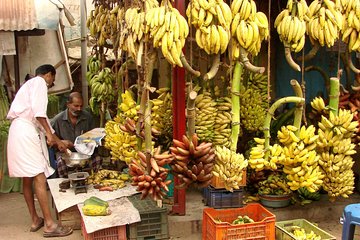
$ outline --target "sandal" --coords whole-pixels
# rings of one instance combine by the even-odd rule
[[[60,237],[67,236],[71,234],[72,234],[73,230],[71,227],[61,226],[57,226],[57,228],[51,232],[45,232],[44,230],[43,237]]]
[[[30,232],[36,232],[37,231],[44,226],[44,219],[41,217],[40,216],[40,221],[38,225],[34,227],[32,227],[30,228]]]

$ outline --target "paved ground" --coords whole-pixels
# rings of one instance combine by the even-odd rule
[[[310,221],[318,223],[319,227],[336,237],[336,239],[341,239],[341,234],[342,226],[339,222],[339,218],[341,214],[343,207],[350,203],[356,202],[360,202],[360,194],[355,194],[348,200],[341,200],[335,203],[330,203],[325,199],[319,202],[307,205],[306,207],[298,206],[292,206],[281,209],[268,209],[275,214],[278,220],[282,220],[300,218],[305,218]],[[43,239],[41,230],[35,233],[29,232],[30,221],[26,206],[23,197],[20,193],[0,194],[0,239],[23,240],[34,240]],[[199,191],[194,190],[187,193],[187,211],[185,216],[168,216],[170,233],[171,239],[192,240],[201,239],[202,211],[205,207],[202,201],[202,197]],[[62,239],[72,240],[83,239],[80,230],[76,230],[72,235]],[[357,228],[355,238],[360,239],[360,235]]]

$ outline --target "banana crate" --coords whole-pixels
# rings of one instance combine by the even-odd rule
[[[216,189],[211,186],[207,186],[209,187],[203,189],[204,204],[210,207],[217,208],[226,208],[237,207],[241,207],[243,206],[242,202],[244,194],[244,190],[243,189],[233,190],[233,192],[231,192],[225,189]]]
[[[275,240],[275,215],[258,203],[251,203],[242,208],[221,209],[207,208],[203,209],[202,230],[202,240],[214,240],[233,239],[254,240],[252,239],[261,240]],[[255,221],[254,223],[236,224],[230,224],[240,216],[244,216],[246,215]]]
[[[167,207],[157,207],[156,202],[149,198],[146,198],[140,201],[140,194],[129,196],[128,198],[139,212],[141,220],[141,222],[130,224],[127,231],[128,236],[128,240],[146,240],[150,239],[155,240],[165,239],[169,239],[169,231],[167,213]]]
[[[336,240],[336,238],[320,228],[311,223],[305,219],[296,219],[292,220],[276,222],[276,240],[293,240],[300,239],[298,238],[292,234],[292,229],[295,227],[299,227],[305,230],[305,233],[310,233],[312,230],[317,236],[322,237],[318,239],[325,240]],[[310,238],[314,240],[314,237]]]

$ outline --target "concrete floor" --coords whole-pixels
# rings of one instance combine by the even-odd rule
[[[319,227],[336,237],[336,239],[341,239],[341,235],[342,225],[338,222],[345,205],[352,203],[360,202],[360,195],[356,193],[346,200],[341,199],[333,204],[329,202],[326,195],[322,196],[322,200],[303,206],[295,205],[284,208],[267,208],[276,215],[276,220],[281,221],[300,218],[304,218],[309,221],[317,223]],[[32,240],[43,239],[41,230],[35,233],[29,232],[30,221],[26,206],[22,194],[18,193],[14,193],[4,194],[0,193],[0,239],[25,240]],[[169,229],[171,239],[192,240],[201,239],[202,213],[205,207],[202,201],[202,196],[200,190],[192,189],[187,192],[186,205],[186,216],[168,215]],[[83,239],[80,230],[75,230],[73,234],[62,239],[72,240],[79,239]],[[360,238],[359,229],[356,229],[356,235],[355,239]],[[171,210],[171,206],[168,206]]]

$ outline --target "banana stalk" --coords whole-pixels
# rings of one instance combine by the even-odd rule
[[[264,121],[263,130],[265,141],[264,147],[265,151],[265,155],[264,157],[265,161],[268,161],[269,153],[268,148],[269,150],[270,140],[270,125],[272,117],[273,117],[276,110],[278,108],[283,104],[290,103],[295,103],[299,104],[300,103],[304,104],[305,100],[306,99],[302,98],[293,96],[291,97],[285,97],[278,100],[270,107]]]
[[[188,133],[188,137],[191,138],[195,132],[195,119],[196,115],[195,106],[195,100],[197,96],[197,92],[195,91],[191,91],[189,94],[187,104],[187,110],[186,108],[187,113],[186,116],[188,120],[187,121]]]
[[[240,58],[242,63],[245,67],[247,69],[252,72],[256,73],[260,73],[262,74],[265,70],[265,68],[263,67],[254,66],[250,61],[247,56],[248,56],[248,52],[245,49],[240,46]]]
[[[296,71],[300,72],[301,70],[300,66],[294,61],[291,54],[291,50],[289,45],[284,44],[285,56],[286,59],[289,65]]]
[[[320,49],[320,45],[318,41],[315,41],[313,47],[312,45],[312,49],[303,57],[304,56],[300,56],[296,59],[299,61],[308,61],[314,58],[319,50]]]
[[[335,77],[331,77],[330,80],[330,86],[329,103],[330,111],[332,111],[336,117],[338,115],[339,97],[339,92],[340,86],[339,79]]]
[[[210,72],[207,72],[204,76],[204,80],[209,80],[213,78],[214,78],[218,71],[220,64],[220,54],[217,54],[213,60],[212,66],[211,67],[209,71]]]
[[[240,131],[240,87],[241,77],[243,70],[243,65],[239,62],[237,61],[234,68],[234,72],[232,82],[231,90],[232,112],[232,121],[231,136],[230,143],[231,141],[230,149],[232,152],[236,152],[239,133]]]
[[[297,105],[296,103],[296,108],[294,114],[294,120],[293,125],[298,129],[295,133],[296,136],[298,136],[300,130],[302,117],[302,113],[304,108],[304,104],[302,103],[298,103]],[[293,79],[290,82],[291,86],[292,86],[296,96],[302,98],[303,98],[303,93],[300,85],[297,80]]]
[[[360,72],[360,70],[355,67],[352,60],[351,53],[347,52],[346,51],[348,64],[350,68],[354,73],[359,74]]]
[[[183,52],[181,52],[181,54],[180,59],[185,69],[192,74],[197,77],[198,77],[202,74],[198,71],[193,69],[187,61],[185,56]]]

